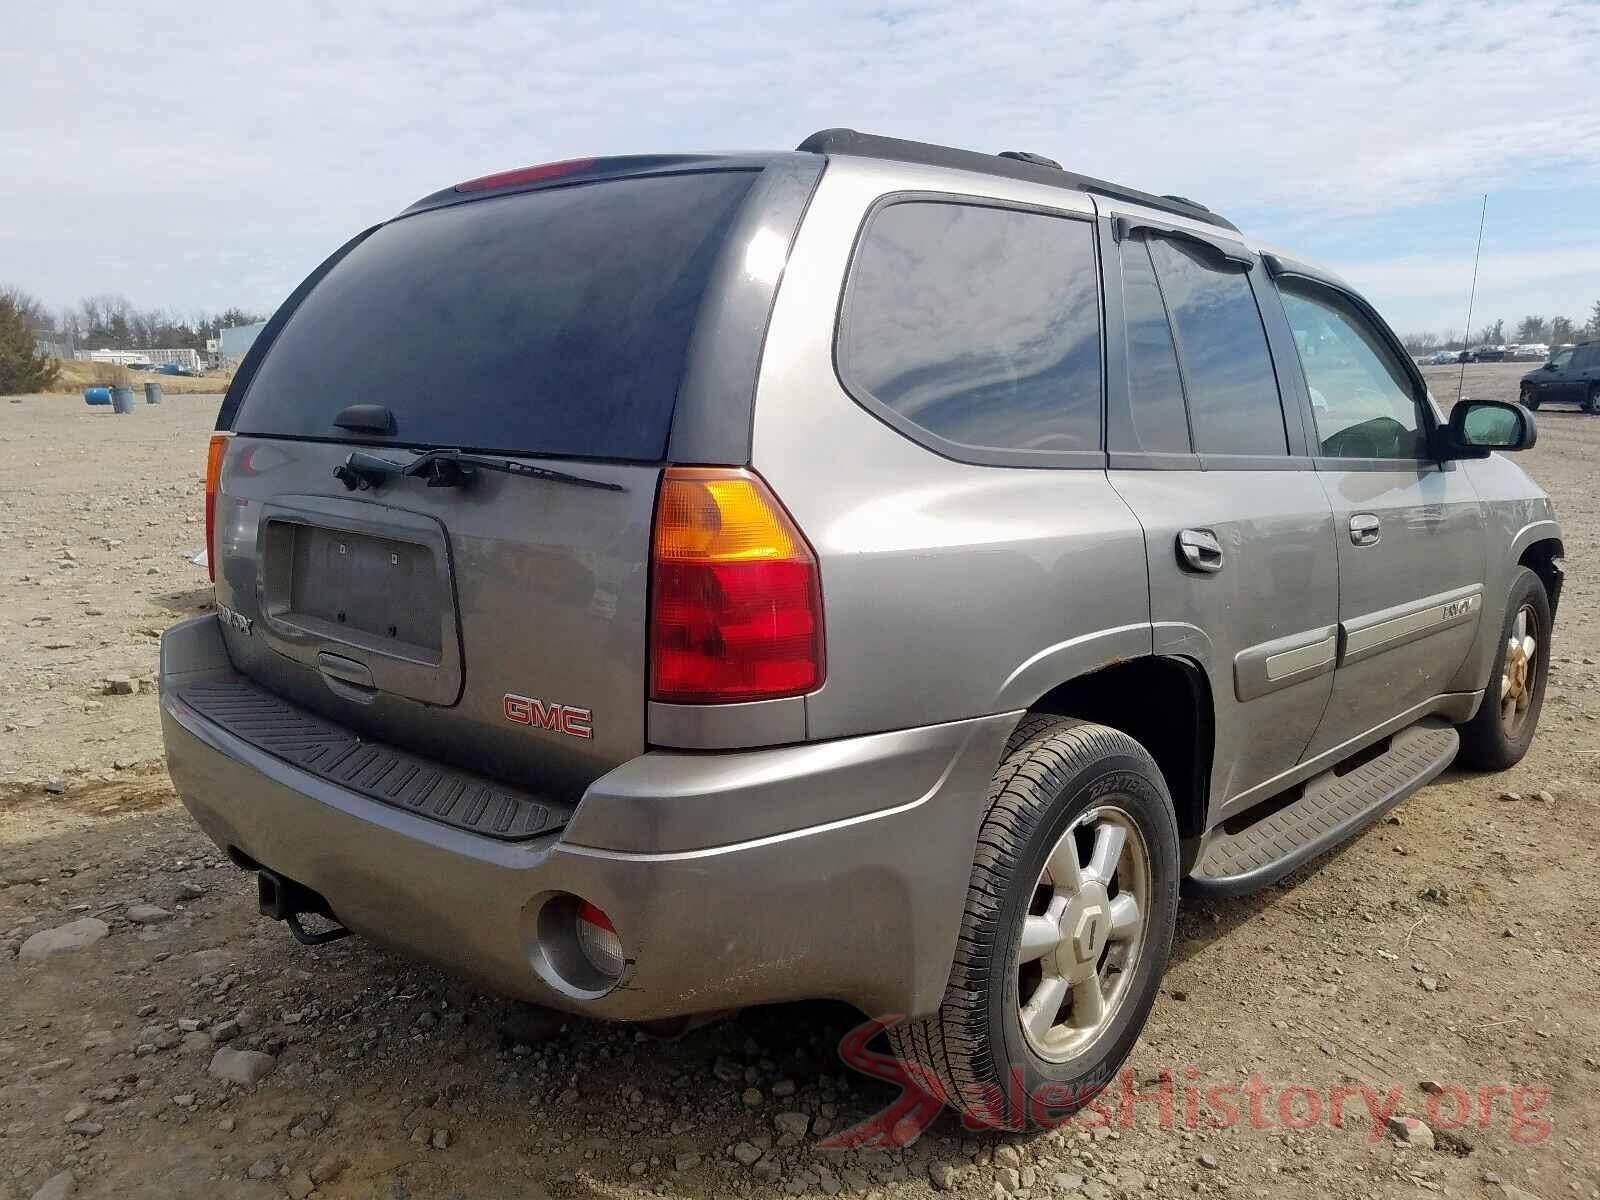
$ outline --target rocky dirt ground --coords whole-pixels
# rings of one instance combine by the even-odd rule
[[[1011,1137],[971,1134],[947,1114],[908,1150],[828,1151],[818,1141],[878,1111],[896,1092],[845,1068],[836,1049],[856,1014],[823,1003],[747,1012],[672,1040],[527,1010],[352,939],[313,952],[255,914],[253,880],[229,867],[178,807],[160,763],[155,697],[148,690],[160,627],[208,604],[204,576],[181,559],[203,541],[201,468],[216,400],[185,396],[123,418],[55,397],[0,403],[0,1200],[77,1196],[220,1197],[571,1197],[848,1195],[900,1200],[946,1191],[969,1197],[1330,1196],[1600,1197],[1600,816],[1600,500],[1600,418],[1546,410],[1538,447],[1523,460],[1555,496],[1566,527],[1569,575],[1541,733],[1528,759],[1503,777],[1452,771],[1351,844],[1255,898],[1183,907],[1174,963],[1127,1080],[1138,1097],[1174,1088],[1170,1119],[1148,1098],[1051,1132]],[[1520,365],[1469,368],[1467,394],[1512,396]],[[1425,1121],[1414,1146],[1370,1119],[1363,1085],[1381,1107]],[[1455,394],[1453,368],[1432,377],[1440,398]],[[1456,1122],[1457,1088],[1466,1091],[1470,1121]],[[1328,1111],[1343,1087],[1343,1125]]]

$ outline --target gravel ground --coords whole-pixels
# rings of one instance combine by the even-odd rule
[[[1600,884],[1597,880],[1600,662],[1600,507],[1593,498],[1600,418],[1541,411],[1541,443],[1522,460],[1555,496],[1566,528],[1569,576],[1540,736],[1526,761],[1501,777],[1450,771],[1360,838],[1255,898],[1184,905],[1172,967],[1126,1081],[1138,1098],[1045,1134],[974,1135],[946,1114],[907,1150],[834,1151],[817,1143],[880,1110],[896,1092],[843,1066],[836,1047],[859,1017],[838,1005],[808,1004],[744,1012],[672,1041],[516,1006],[354,939],[308,951],[254,913],[253,881],[225,864],[176,803],[161,766],[155,698],[147,689],[161,627],[209,604],[205,578],[180,557],[203,541],[201,469],[217,398],[177,397],[125,418],[56,397],[0,405],[0,1200],[69,1196],[203,1197],[778,1196],[1142,1197],[1147,1195],[1600,1197]],[[1512,397],[1521,364],[1468,368],[1467,395]],[[1430,1128],[1397,1135],[1369,1116],[1364,1086],[1382,1110],[1418,1117]],[[65,928],[45,941],[83,942],[38,959],[27,938]],[[1428,372],[1439,396],[1455,395],[1455,369]],[[1471,1121],[1453,1129],[1457,1087],[1467,1094]],[[1174,1090],[1169,1120],[1158,1103],[1164,1073]]]

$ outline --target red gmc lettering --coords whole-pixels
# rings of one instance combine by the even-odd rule
[[[546,730],[584,739],[593,738],[592,710],[555,703],[547,703],[537,699],[507,692],[503,699],[503,712],[507,720],[519,724],[539,727]]]

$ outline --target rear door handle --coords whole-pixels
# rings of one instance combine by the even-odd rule
[[[1222,570],[1224,563],[1222,547],[1212,531],[1205,529],[1184,529],[1178,534],[1177,546],[1181,562],[1186,568],[1203,573],[1216,573]]]
[[[1381,534],[1381,522],[1376,515],[1369,513],[1357,513],[1350,518],[1350,537],[1355,546],[1366,546],[1378,544]]]

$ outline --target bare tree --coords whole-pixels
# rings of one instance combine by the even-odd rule
[[[1517,328],[1516,340],[1522,344],[1542,342],[1546,340],[1547,334],[1547,328],[1545,320],[1540,316],[1531,315],[1523,318]]]
[[[0,285],[0,298],[9,302],[17,318],[36,336],[44,336],[54,334],[56,326],[45,305],[36,297],[15,285]]]

